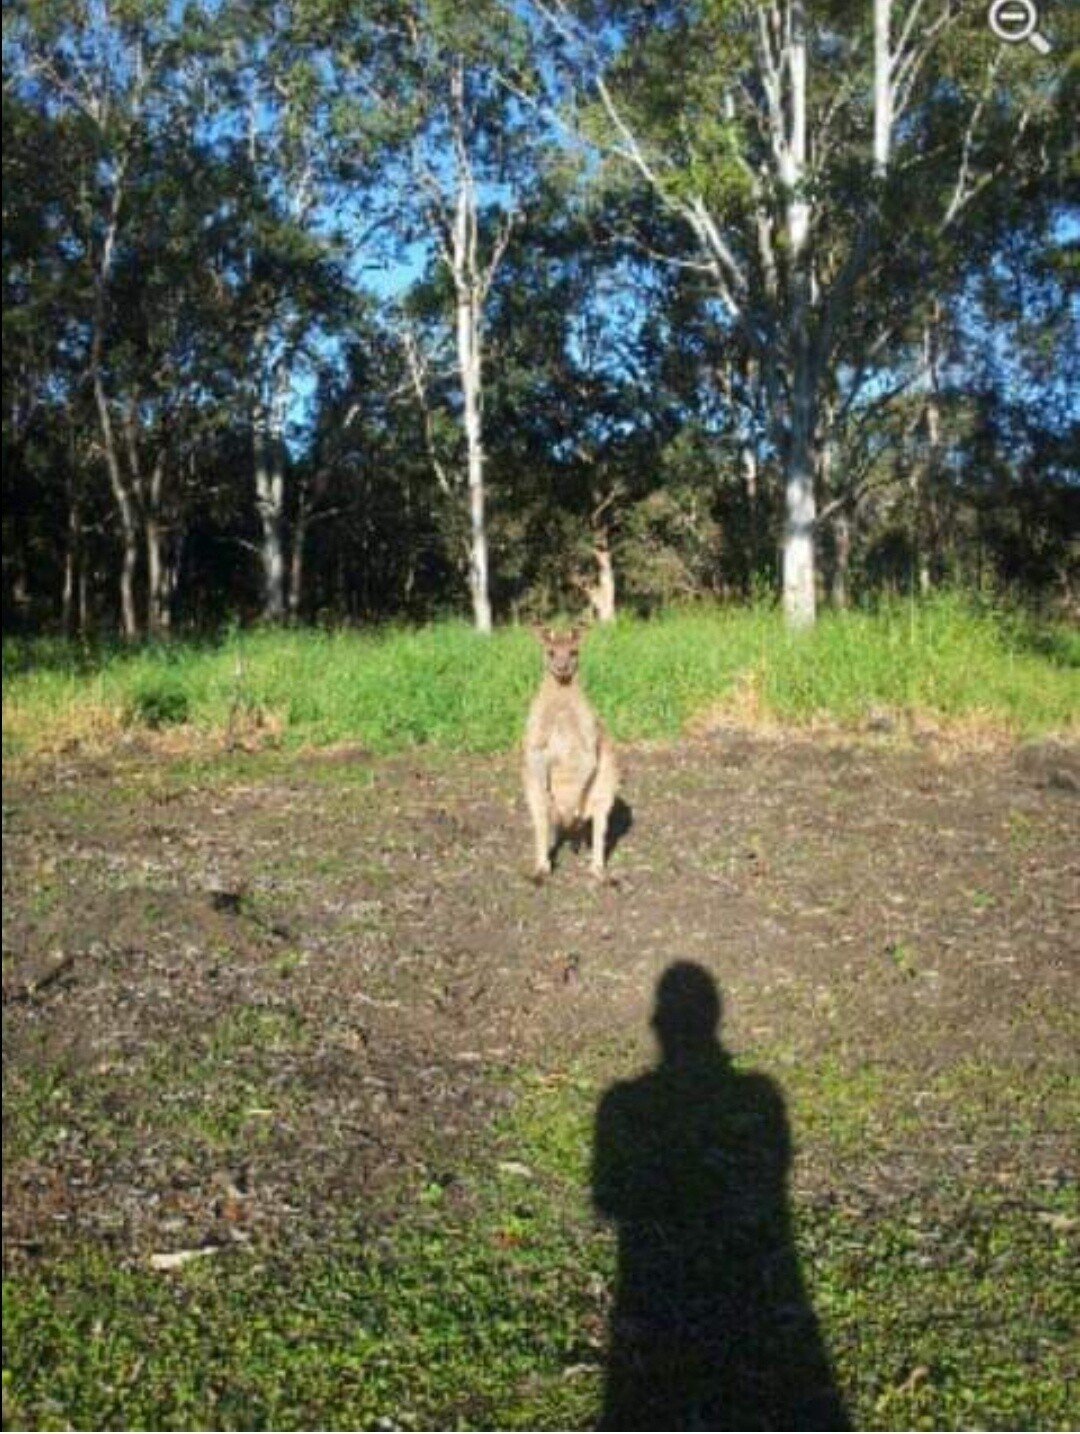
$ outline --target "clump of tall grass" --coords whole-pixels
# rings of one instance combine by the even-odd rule
[[[505,750],[515,743],[540,670],[540,650],[529,631],[513,626],[481,638],[462,622],[446,621],[419,629],[236,631],[218,643],[179,642],[133,650],[65,648],[54,643],[5,645],[5,739],[9,750],[30,752],[74,743],[105,743],[133,727],[183,724],[196,736],[226,735],[241,714],[288,743],[318,745],[356,741],[379,753],[419,746],[478,752]],[[869,611],[824,614],[812,633],[791,635],[773,608],[697,607],[595,629],[585,647],[584,675],[588,691],[618,739],[672,739],[698,719],[802,725],[822,721],[855,728],[880,711],[976,723],[1021,736],[1077,731],[1080,708],[1080,637],[1063,627],[1036,626],[1020,615],[977,608],[964,599],[947,595],[922,603],[895,601]]]

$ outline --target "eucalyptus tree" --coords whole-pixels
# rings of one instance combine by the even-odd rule
[[[481,633],[492,627],[484,412],[485,390],[485,332],[492,287],[515,226],[522,222],[536,143],[530,117],[500,81],[500,66],[523,64],[525,31],[515,16],[493,0],[465,7],[442,0],[423,0],[407,9],[407,88],[399,94],[409,130],[407,175],[412,191],[405,208],[411,236],[431,258],[444,283],[425,286],[428,297],[446,294],[463,460],[448,462],[429,444],[435,474],[447,495],[463,489],[467,510],[465,560],[474,624]],[[426,411],[432,403],[432,348],[422,345],[415,317],[405,311],[402,335],[417,401]],[[424,412],[425,430],[431,435],[432,414]]]
[[[680,223],[687,243],[657,258],[698,269],[708,279],[721,327],[740,332],[760,371],[774,451],[782,464],[784,491],[783,585],[785,609],[792,626],[812,624],[815,614],[815,540],[820,456],[832,412],[850,411],[870,389],[886,384],[911,294],[881,294],[880,281],[897,252],[931,262],[925,234],[957,232],[989,186],[1006,181],[1011,156],[1032,142],[1055,85],[1054,61],[1000,44],[989,31],[983,5],[918,0],[810,5],[804,0],[705,0],[578,7],[565,0],[530,0],[539,35],[548,38],[556,113],[578,141],[634,174],[662,210]]]
[[[446,609],[448,598],[456,603],[458,534],[448,520],[447,501],[431,465],[431,450],[422,424],[418,424],[411,379],[396,320],[372,307],[359,313],[338,365],[324,374],[317,399],[315,432],[299,475],[296,525],[308,528],[310,553],[304,590],[307,612],[330,609],[356,617],[405,615],[416,620]]]
[[[106,474],[120,538],[119,613],[125,637],[168,629],[183,532],[185,494],[195,471],[195,451],[234,390],[220,264],[222,213],[231,190],[229,170],[214,153],[213,20],[199,7],[78,0],[12,6],[5,17],[5,77],[13,97],[35,114],[59,147],[60,160],[44,165],[49,193],[18,200],[40,204],[54,242],[54,267],[64,275],[63,301],[50,304],[56,362],[50,388],[67,381],[74,394],[90,393],[95,418],[97,461],[80,465]],[[46,298],[47,285],[40,263],[26,298],[28,315]],[[77,535],[80,494],[71,500],[73,544]],[[145,618],[140,623],[138,590],[145,594]]]
[[[663,274],[644,275],[636,257],[596,244],[592,217],[558,185],[546,185],[542,210],[529,229],[512,244],[492,301],[492,466],[498,482],[497,533],[506,552],[504,579],[515,573],[517,589],[535,610],[584,604],[598,622],[613,621],[625,588],[641,593],[643,545],[633,539],[642,532],[643,510],[664,478],[664,455],[693,399],[674,381],[673,353],[686,354],[681,335],[674,343],[664,320],[668,304]],[[627,266],[635,272],[638,288],[652,281],[653,308],[628,302]]]
[[[170,98],[177,57],[176,34],[165,3],[107,5],[103,0],[65,0],[47,4],[30,2],[6,8],[4,40],[5,79],[14,91],[66,134],[65,162],[71,167],[57,202],[56,220],[64,227],[68,270],[73,277],[71,322],[77,320],[85,372],[93,396],[102,454],[120,528],[122,559],[119,583],[122,630],[129,639],[139,632],[134,587],[140,542],[142,475],[133,469],[118,418],[119,395],[113,390],[112,345],[116,330],[116,279],[125,252],[136,240],[140,216],[132,197],[156,138],[170,129]]]
[[[258,522],[257,552],[262,580],[262,616],[269,622],[282,621],[288,608],[288,572],[302,557],[289,558],[289,439],[301,411],[300,390],[314,386],[336,331],[346,323],[349,295],[335,214],[342,159],[334,114],[333,69],[320,7],[298,2],[266,4],[228,0],[214,20],[216,102],[209,140],[232,172],[232,188],[213,219],[219,242],[215,262],[234,337],[235,392],[250,424],[254,506]]]
[[[62,532],[63,568],[71,576],[72,594],[80,582],[84,507],[80,466],[73,458],[88,417],[80,382],[84,369],[77,325],[68,317],[78,301],[64,253],[63,196],[73,168],[64,161],[68,144],[64,126],[29,104],[11,82],[5,53],[5,99],[3,109],[3,505],[4,611],[8,622],[19,622],[33,613],[56,574],[47,555],[53,539]]]

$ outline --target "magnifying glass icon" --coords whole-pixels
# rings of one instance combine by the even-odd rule
[[[1050,53],[1051,43],[1039,29],[1039,13],[1035,0],[993,0],[988,10],[988,24],[994,35],[1005,43],[1016,44],[1027,42],[1042,56]]]

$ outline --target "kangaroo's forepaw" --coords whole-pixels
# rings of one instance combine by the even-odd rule
[[[538,887],[542,886],[546,881],[550,873],[550,867],[538,867],[533,870],[531,880],[534,885]]]

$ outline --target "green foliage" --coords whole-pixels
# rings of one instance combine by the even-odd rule
[[[296,614],[415,619],[466,607],[461,402],[453,377],[454,301],[442,246],[453,230],[455,176],[465,153],[476,197],[472,293],[483,293],[483,416],[493,600],[499,613],[530,611],[579,591],[598,538],[610,542],[623,592],[641,604],[751,590],[782,545],[784,435],[801,336],[817,355],[821,500],[831,515],[852,514],[844,567],[850,591],[906,583],[918,571],[979,583],[985,575],[1069,605],[1076,598],[1073,242],[1063,224],[1072,142],[1074,18],[1057,15],[1051,57],[1019,45],[1003,57],[978,10],[893,27],[903,113],[887,183],[871,179],[872,50],[868,7],[806,7],[810,169],[796,188],[811,210],[810,317],[796,325],[785,166],[796,67],[782,52],[792,21],[735,0],[575,5],[546,25],[526,6],[425,0],[392,25],[385,5],[311,0],[295,5],[38,2],[5,11],[3,493],[5,614],[17,629],[87,631],[115,626],[122,541],[135,568],[132,627],[205,629],[259,607],[261,522],[280,532]],[[282,461],[273,514],[255,502],[251,439],[274,412],[267,444]],[[427,361],[428,431],[420,420],[401,344],[401,317],[412,317]],[[944,360],[934,386],[915,383],[930,339]],[[598,60],[618,118],[599,101]],[[834,547],[829,520],[821,521],[821,555]],[[465,66],[458,102],[450,78]]]
[[[928,603],[890,602],[871,610],[827,614],[809,636],[790,636],[775,609],[698,606],[594,629],[585,647],[583,680],[618,739],[673,738],[710,710],[736,721],[832,722],[855,728],[885,711],[896,719],[911,715],[986,722],[1017,735],[1074,729],[1080,707],[1077,637],[1063,626],[1041,625],[1015,612],[978,609],[962,598],[945,596]],[[508,627],[486,640],[458,621],[415,629],[237,632],[220,644],[185,644],[134,651],[11,643],[4,650],[7,737],[26,750],[60,739],[108,731],[110,711],[153,727],[186,720],[205,733],[228,731],[238,712],[272,719],[292,745],[357,741],[381,753],[421,746],[477,752],[507,750],[515,744],[541,669],[539,649],[528,630]]]
[[[126,713],[129,723],[140,723],[152,729],[157,729],[186,722],[191,711],[187,692],[181,684],[167,675],[146,678],[132,692]]]

